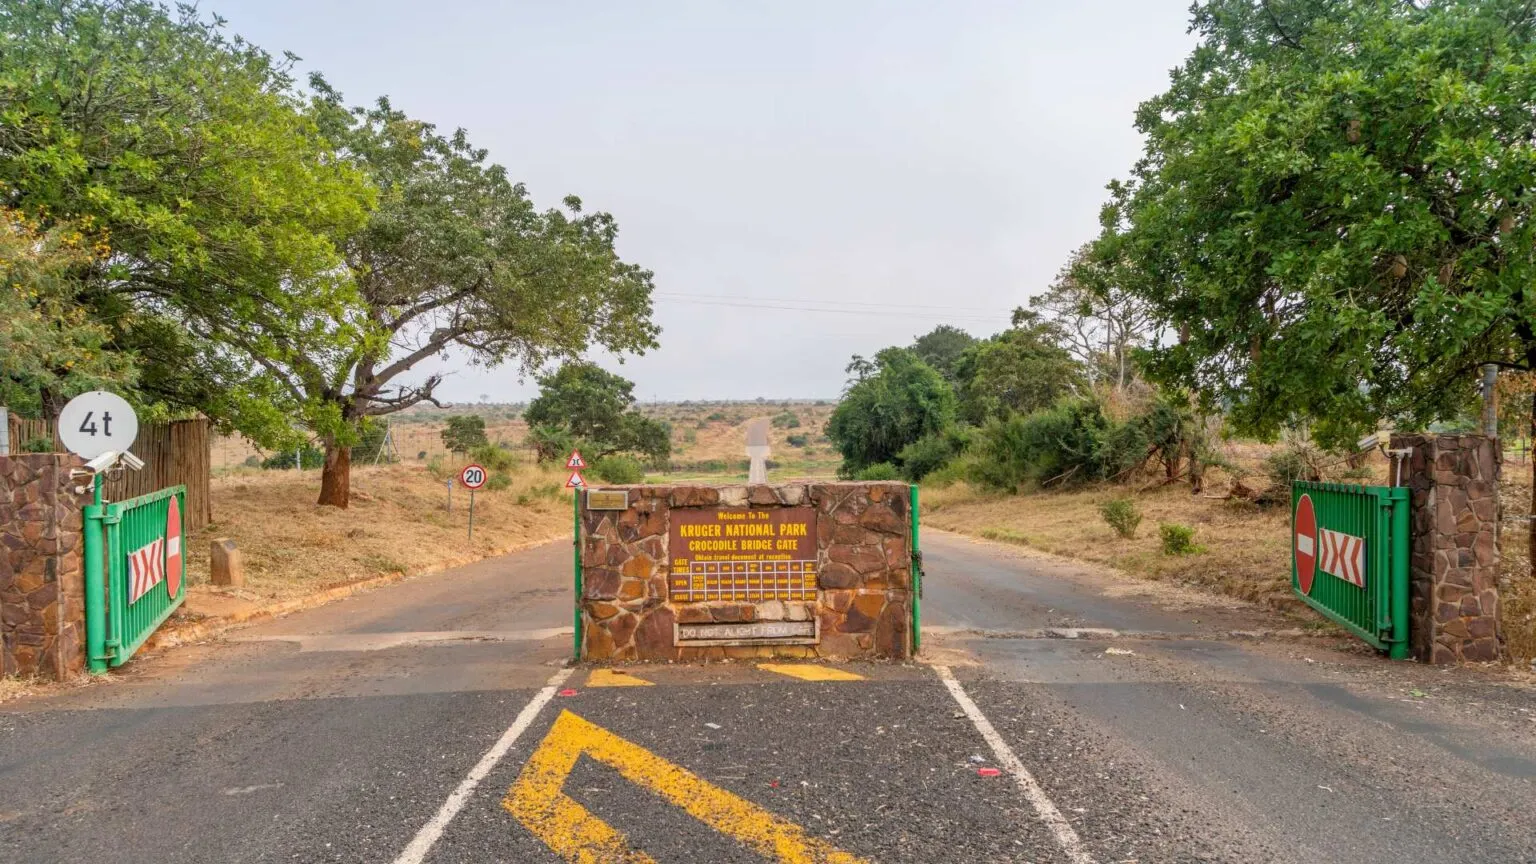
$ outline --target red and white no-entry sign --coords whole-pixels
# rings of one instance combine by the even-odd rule
[[[1293,540],[1296,574],[1299,590],[1304,594],[1310,594],[1314,580],[1318,542],[1318,532],[1315,511],[1309,494],[1303,494],[1298,501],[1293,517]]]
[[[182,550],[182,521],[177,497],[173,495],[169,500],[166,535],[165,583],[168,597],[174,601],[181,589],[184,556]]]

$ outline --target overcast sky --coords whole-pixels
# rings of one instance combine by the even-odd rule
[[[496,2],[492,0],[204,0],[200,7],[228,18],[230,29],[274,53],[290,51],[302,57],[300,71],[319,70],[355,104],[387,94],[398,108],[448,130],[461,126],[546,207],[573,193],[619,219],[621,255],[655,271],[661,348],[620,365],[598,358],[635,381],[641,399],[837,397],[849,357],[904,343],[944,321],[984,336],[1007,326],[1008,311],[1045,288],[1072,250],[1095,234],[1106,181],[1126,174],[1142,145],[1131,124],[1136,103],[1166,88],[1167,74],[1194,46],[1186,32],[1188,0],[981,0],[769,2]],[[512,369],[483,370],[451,362],[440,394],[454,400],[519,401],[537,390]],[[766,309],[768,305],[846,310]]]

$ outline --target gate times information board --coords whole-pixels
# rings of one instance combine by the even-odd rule
[[[817,580],[816,559],[815,510],[811,507],[796,508],[672,510],[669,540],[670,568],[670,598],[672,602],[797,600],[815,601]]]

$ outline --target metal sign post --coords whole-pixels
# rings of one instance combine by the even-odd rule
[[[486,470],[478,464],[470,464],[461,470],[460,481],[469,491],[468,536],[472,541],[474,512],[475,491],[484,485],[489,477]]]
[[[446,511],[450,513],[452,512],[452,496],[453,480],[450,478],[445,481],[447,489],[447,498]]]

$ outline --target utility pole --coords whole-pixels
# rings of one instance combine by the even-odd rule
[[[1497,410],[1496,387],[1498,368],[1497,364],[1485,364],[1482,368],[1482,375],[1481,390],[1483,402],[1482,423],[1482,433],[1486,436],[1493,438],[1498,438],[1497,423]]]

